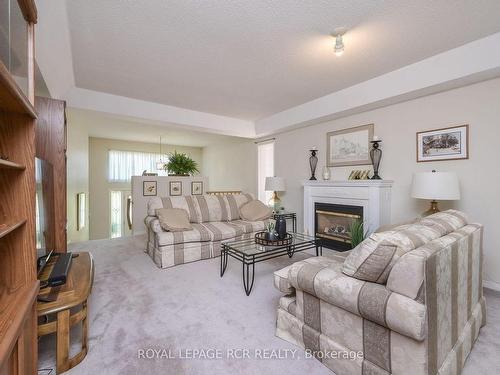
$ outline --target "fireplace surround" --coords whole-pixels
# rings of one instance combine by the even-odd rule
[[[326,224],[332,220],[321,219],[320,225],[334,227],[335,233],[325,233],[341,238],[325,238],[324,227],[322,236],[318,235],[316,219],[316,206],[331,205],[341,208],[349,207],[344,214],[361,216],[367,233],[370,234],[382,225],[391,224],[391,193],[393,181],[385,180],[322,181],[313,181],[307,180],[302,182],[304,187],[304,233],[314,235],[326,240],[341,240],[346,236],[338,236],[338,232],[342,232],[342,220],[347,224],[344,219],[340,220],[338,214],[332,224]],[[350,243],[344,241],[343,245],[338,242],[325,241],[325,247],[340,251],[351,249]],[[335,225],[335,220],[340,222]]]

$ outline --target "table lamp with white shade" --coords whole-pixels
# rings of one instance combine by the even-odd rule
[[[265,191],[273,191],[273,195],[267,204],[271,207],[276,211],[279,207],[281,205],[281,201],[277,193],[279,191],[285,191],[286,188],[285,183],[285,179],[281,177],[266,177],[265,184]]]
[[[413,174],[412,191],[411,195],[413,198],[431,200],[431,208],[427,211],[423,213],[423,216],[427,216],[434,213],[439,212],[438,203],[439,200],[460,200],[460,190],[458,176],[453,172],[437,172],[434,170],[431,172],[422,172]]]

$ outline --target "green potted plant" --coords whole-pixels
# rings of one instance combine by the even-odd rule
[[[189,176],[195,173],[199,173],[198,166],[197,162],[184,153],[178,153],[175,150],[174,153],[170,153],[168,162],[164,166],[164,170],[168,172],[172,176]]]
[[[359,221],[358,219],[353,221],[350,228],[351,246],[353,248],[354,248],[364,240],[366,236],[366,233],[364,229],[364,224],[360,219]]]

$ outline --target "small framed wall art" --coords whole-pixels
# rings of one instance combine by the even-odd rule
[[[203,195],[203,182],[201,181],[192,181],[191,184],[191,194],[194,195]]]
[[[426,131],[418,132],[416,136],[417,162],[441,161],[445,160],[468,159],[469,155],[468,145],[469,129],[469,125],[458,126],[445,128]]]
[[[359,165],[370,165],[371,163],[369,152],[370,150],[370,142],[373,138],[374,128],[374,123],[366,125],[350,128],[334,131],[327,133],[327,166],[330,167]]]
[[[169,195],[172,196],[181,196],[182,194],[182,182],[180,181],[170,181],[169,184]]]
[[[157,181],[143,181],[143,196],[156,196],[157,194]]]

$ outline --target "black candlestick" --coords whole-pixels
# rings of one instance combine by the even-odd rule
[[[318,159],[316,155],[317,150],[310,150],[311,154],[309,161],[311,172],[311,176],[310,180],[316,180],[315,173],[316,168],[318,160]]]
[[[378,175],[379,167],[382,155],[382,151],[379,147],[379,142],[380,144],[381,140],[377,140],[375,141],[371,141],[372,145],[372,149],[370,151],[370,156],[374,170],[374,174],[372,178],[370,178],[376,180],[383,179]]]

